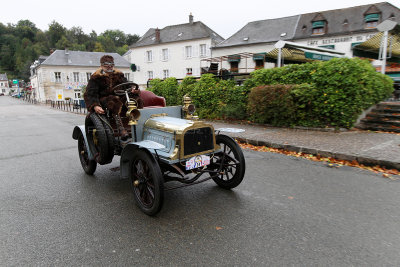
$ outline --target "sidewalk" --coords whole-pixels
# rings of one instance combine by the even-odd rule
[[[367,165],[379,165],[387,168],[400,170],[400,134],[380,133],[366,131],[352,130],[341,132],[336,132],[294,129],[270,127],[244,124],[236,124],[211,121],[215,129],[222,128],[237,128],[244,129],[246,132],[238,133],[224,133],[235,138],[240,141],[255,145],[267,146],[277,148],[283,148],[291,151],[302,152],[312,154],[318,154],[325,157],[331,157],[343,160],[357,160],[359,163]]]

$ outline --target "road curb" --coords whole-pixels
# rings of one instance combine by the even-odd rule
[[[263,146],[280,149],[284,149],[289,151],[307,153],[305,154],[319,155],[323,157],[331,157],[339,160],[354,161],[354,160],[361,164],[368,166],[374,166],[378,165],[390,169],[395,169],[400,170],[400,163],[391,161],[383,160],[376,159],[367,157],[341,153],[304,147],[287,144],[275,143],[267,141],[257,140],[238,137],[234,138],[240,142],[247,143],[253,145],[259,146]]]

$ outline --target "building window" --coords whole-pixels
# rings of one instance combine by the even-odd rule
[[[129,81],[130,81],[129,77],[130,79],[130,73],[124,73],[124,75],[128,82]]]
[[[365,23],[365,28],[376,28],[376,27],[378,24],[380,18],[380,14],[368,14],[364,17]]]
[[[256,63],[255,69],[260,69],[264,68],[264,60],[255,60],[255,64]]]
[[[193,71],[192,73],[192,68],[186,68],[186,75],[190,76],[191,74],[192,76]]]
[[[200,44],[200,57],[206,57],[207,53],[206,46],[206,44]]]
[[[81,91],[75,90],[74,93],[74,98],[77,99],[81,98]]]
[[[168,61],[169,60],[169,56],[168,49],[162,49],[162,60],[164,61]]]
[[[163,77],[164,79],[169,78],[169,70],[167,69],[168,70],[163,70]]]
[[[150,80],[154,78],[153,73],[153,71],[149,71],[147,72],[148,76],[149,81]]]
[[[326,22],[324,21],[315,21],[313,22],[312,23],[312,34],[314,35],[318,35],[325,34],[326,32]]]
[[[4,94],[6,90],[4,89],[2,89],[2,91]]]
[[[148,50],[150,51],[146,51],[146,58],[147,62],[152,62],[153,61],[152,50]]]
[[[192,46],[185,46],[185,57],[188,58],[192,58]]]
[[[234,62],[230,62],[230,66],[231,65],[230,71],[234,73],[238,73],[238,69],[239,63],[238,61],[232,61]]]
[[[74,81],[75,82],[79,82],[79,72],[75,72],[73,73]]]
[[[57,83],[61,83],[61,72],[54,72],[55,76],[55,82]]]
[[[91,77],[91,73],[89,71],[88,73],[87,71],[86,76],[88,83]]]
[[[0,86],[3,86],[3,83],[0,83]]]

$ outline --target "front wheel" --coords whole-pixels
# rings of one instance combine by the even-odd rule
[[[228,136],[224,135],[216,135],[216,143],[221,146],[222,151],[215,154],[211,161],[211,165],[219,172],[211,177],[215,182],[219,186],[226,189],[230,189],[235,187],[239,185],[242,181],[245,173],[245,159],[242,151],[240,147],[233,139]]]
[[[88,149],[85,142],[83,134],[81,133],[78,138],[78,148],[79,156],[82,167],[87,174],[92,176],[95,171],[97,166],[97,162],[94,160],[90,160],[88,156]]]
[[[130,178],[130,182],[137,205],[146,214],[151,216],[157,214],[161,210],[164,194],[162,173],[158,164],[145,150],[137,149],[134,153],[131,161]]]

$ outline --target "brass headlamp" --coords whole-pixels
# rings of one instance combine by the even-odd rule
[[[183,98],[183,107],[184,115],[186,119],[195,119],[198,117],[193,115],[195,112],[195,107],[193,103],[192,105],[192,101],[191,98],[187,95],[186,94]]]
[[[141,114],[140,115],[140,111],[138,109],[138,104],[136,100],[129,98],[127,91],[126,93],[127,101],[127,105],[128,111],[127,109],[126,116],[130,118],[129,119],[128,125],[137,125]]]

